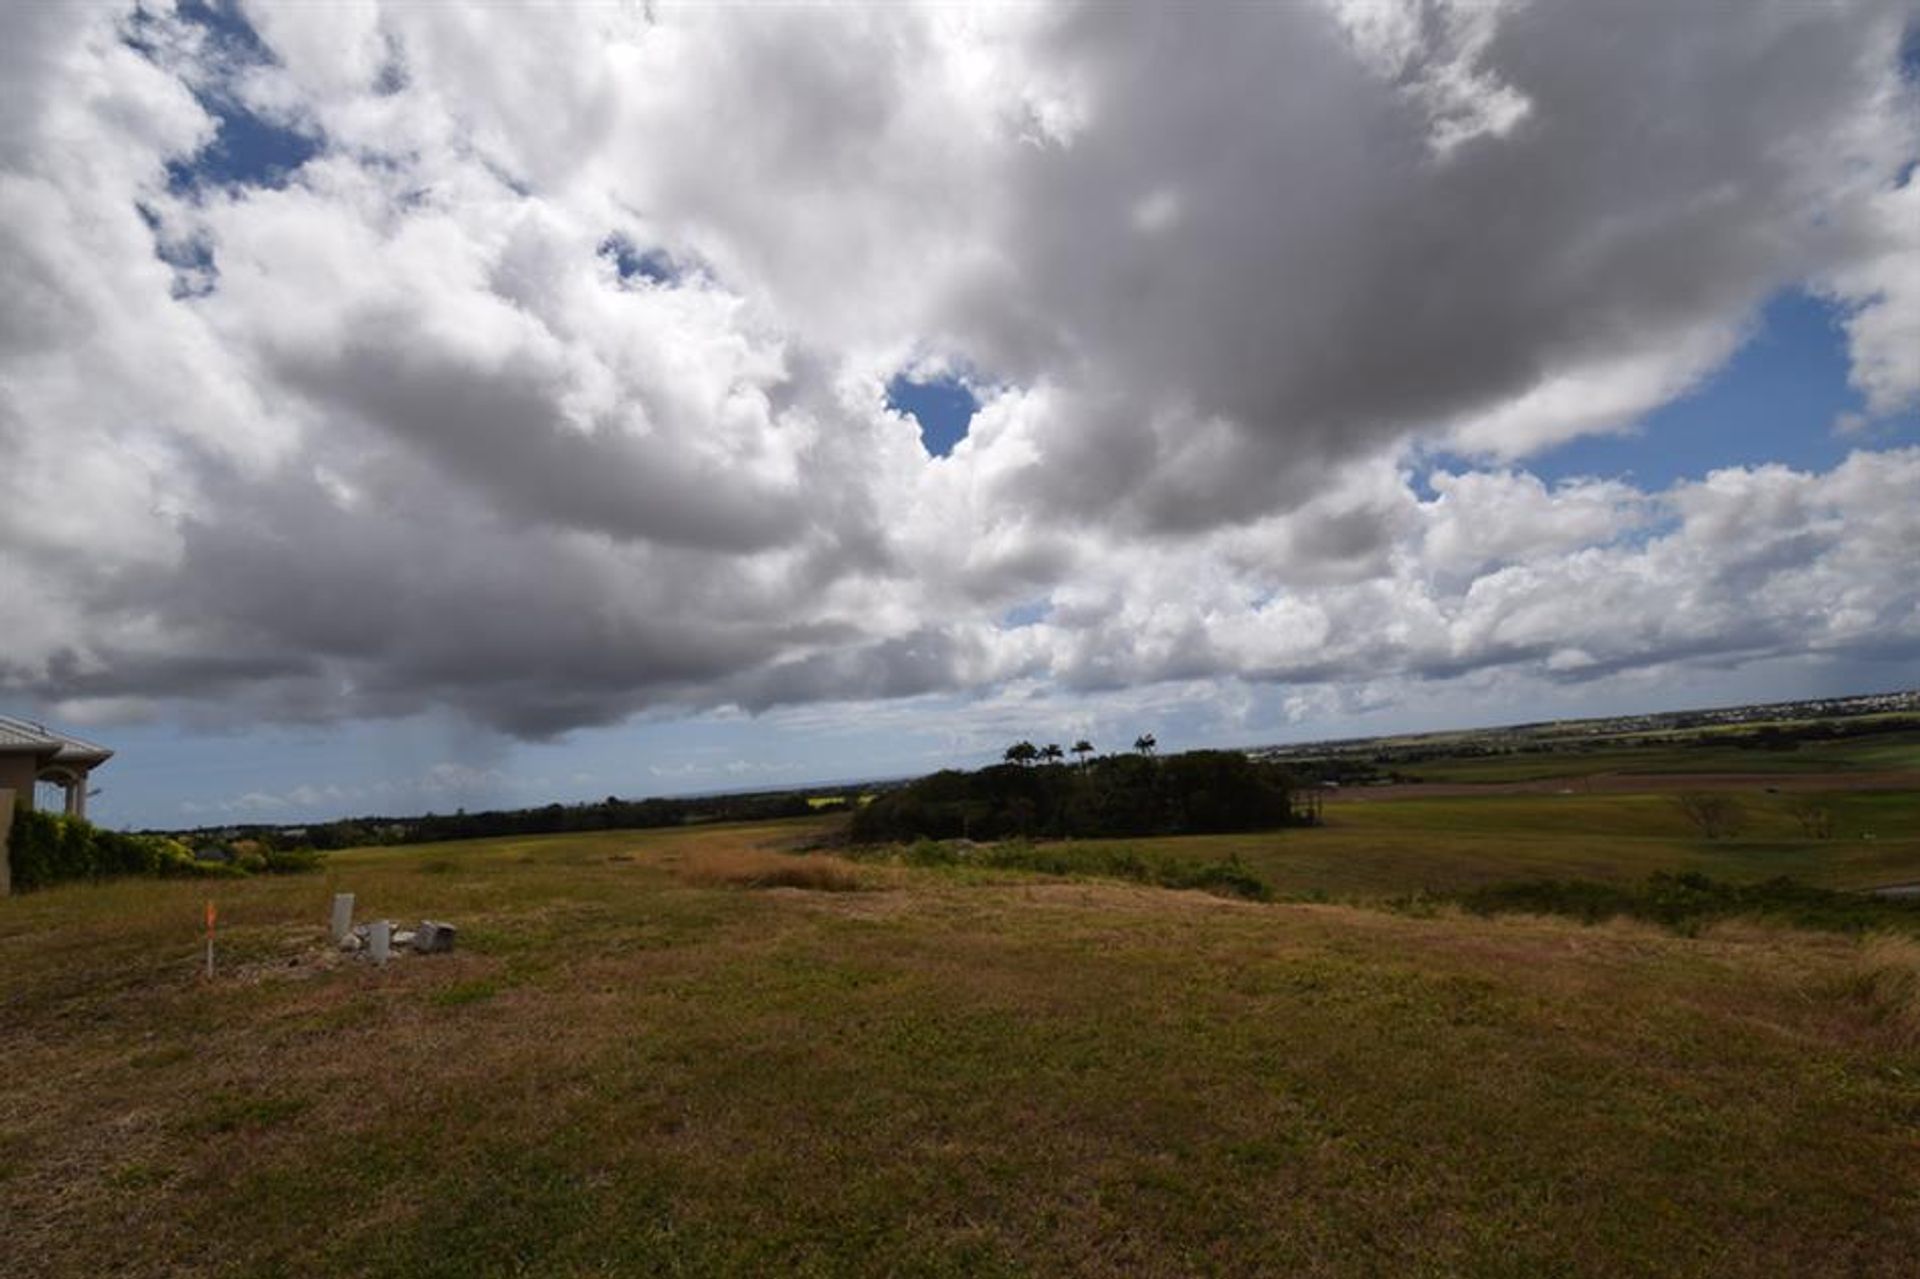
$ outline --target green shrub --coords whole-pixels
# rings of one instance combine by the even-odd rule
[[[62,872],[67,869],[63,848],[63,819],[52,814],[23,810],[15,813],[10,839],[9,853],[13,888],[17,891],[30,891],[73,876]]]
[[[322,868],[325,858],[324,854],[309,846],[305,846],[294,849],[280,850],[270,848],[265,851],[263,871],[269,874],[291,874],[312,872]]]
[[[38,811],[21,811],[15,814],[9,849],[13,888],[28,892],[62,882],[103,879],[129,875],[150,875],[173,878],[238,878],[254,872],[291,873],[314,870],[320,866],[320,855],[307,848],[282,853],[256,843],[238,853],[234,864],[198,861],[187,845],[166,836],[125,833],[102,829],[80,820]]]
[[[1247,868],[1235,857],[1226,861],[1194,865],[1177,865],[1170,868],[1172,873],[1158,881],[1165,887],[1202,890],[1225,896],[1236,896],[1259,901],[1271,900],[1272,894],[1271,885]]]

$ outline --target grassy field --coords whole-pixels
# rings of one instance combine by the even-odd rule
[[[1639,879],[1661,870],[1701,871],[1717,878],[1748,880],[1787,875],[1821,887],[1858,888],[1920,880],[1920,792],[1857,792],[1818,797],[1834,814],[1832,838],[1808,839],[1793,811],[1799,797],[1763,793],[1739,796],[1744,828],[1736,838],[1703,839],[1669,794],[1494,795],[1329,804],[1321,829],[1087,844],[1210,861],[1238,857],[1284,895],[1360,900],[1423,891],[1450,891],[1524,877]]]
[[[1400,914],[1353,905],[1257,904],[1111,884],[901,868],[789,853],[818,822],[545,837],[336,854],[326,875],[220,884],[223,969],[211,984],[196,978],[202,884],[148,881],[72,887],[0,902],[0,1273],[225,1275],[1040,1274],[1907,1275],[1920,1246],[1920,944],[1733,924],[1687,939],[1640,925]],[[1647,796],[1605,796],[1562,805],[1521,797],[1343,806],[1326,829],[1231,841],[1148,841],[1164,852],[1210,857],[1230,845],[1288,890],[1363,897],[1550,866],[1562,874],[1617,875],[1701,863],[1735,875],[1798,868],[1832,881],[1916,877],[1913,796],[1842,796],[1844,840],[1797,842],[1763,820],[1751,839],[1707,845]],[[376,969],[337,959],[321,943],[333,888],[355,890],[365,913],[458,922],[460,952]]]
[[[1827,741],[1809,741],[1790,751],[1754,749],[1712,740],[1715,736],[1733,737],[1731,733],[1704,733],[1707,742],[1660,741],[1623,744],[1597,740],[1554,750],[1489,756],[1467,755],[1410,761],[1392,767],[1405,777],[1434,782],[1516,782],[1608,772],[1645,775],[1716,772],[1791,775],[1920,769],[1920,731],[1906,729]]]

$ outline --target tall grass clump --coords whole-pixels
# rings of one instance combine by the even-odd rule
[[[1906,1048],[1920,1048],[1920,940],[1907,935],[1879,934],[1863,939],[1848,981],[1849,991],[1866,1009],[1870,1018]]]
[[[683,878],[700,884],[761,889],[785,887],[824,892],[853,892],[869,890],[874,886],[860,867],[841,858],[814,854],[800,855],[769,852],[731,851],[707,853],[695,859],[681,873]]]

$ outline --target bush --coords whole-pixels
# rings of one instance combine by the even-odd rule
[[[25,810],[16,812],[11,832],[9,853],[14,891],[28,891],[75,876],[64,849],[64,819],[50,814]]]
[[[263,870],[269,874],[288,874],[312,872],[321,869],[326,856],[310,846],[286,850],[266,849]]]
[[[289,873],[318,869],[321,856],[309,848],[282,853],[250,840],[247,848],[236,847],[235,863],[200,862],[185,844],[162,835],[130,834],[98,828],[80,820],[38,811],[21,811],[15,814],[9,849],[13,887],[18,891],[30,891],[63,882],[104,879],[129,875],[150,875],[173,878],[237,878],[250,872]]]

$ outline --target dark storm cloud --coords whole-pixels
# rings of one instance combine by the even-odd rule
[[[1089,123],[1064,146],[1030,151],[1017,171],[1009,244],[1016,263],[977,300],[979,362],[1022,380],[1057,377],[1083,394],[1081,415],[1058,418],[1017,490],[1020,501],[1065,503],[1084,516],[1123,507],[1150,527],[1186,528],[1255,517],[1313,491],[1327,464],[1522,393],[1551,377],[1673,344],[1694,331],[1735,321],[1777,288],[1822,267],[1836,250],[1833,206],[1862,177],[1848,151],[1860,112],[1886,84],[1900,24],[1895,7],[1756,5],[1593,4],[1533,3],[1507,14],[1471,69],[1528,104],[1518,122],[1436,153],[1422,100],[1357,59],[1331,17],[1313,5],[1223,5],[1210,10],[1088,5],[1056,36],[1058,53],[1088,86]]]

